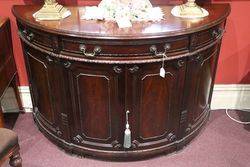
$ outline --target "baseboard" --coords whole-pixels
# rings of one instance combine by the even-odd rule
[[[33,109],[32,105],[32,102],[30,92],[30,90],[28,86],[20,86],[18,87],[22,103],[23,107],[25,112],[32,112],[32,107]]]
[[[214,88],[211,106],[212,109],[250,109],[250,85],[246,84],[242,84],[224,85],[219,84],[214,86]],[[21,97],[21,98],[25,112],[32,112],[32,102],[30,92],[30,90],[28,86],[20,86],[19,89]]]
[[[225,85],[221,85],[219,84],[214,86],[211,108],[214,109],[250,109],[250,85],[248,84],[239,84]]]

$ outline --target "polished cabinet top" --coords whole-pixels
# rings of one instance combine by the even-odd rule
[[[85,20],[80,20],[80,15],[84,9],[84,7],[68,7],[72,13],[71,17],[58,21],[36,21],[32,16],[38,9],[39,11],[40,6],[18,5],[13,6],[13,12],[20,22],[21,21],[30,26],[34,28],[38,28],[48,32],[59,34],[89,38],[114,39],[129,39],[134,38],[136,39],[151,38],[173,36],[185,34],[194,32],[206,29],[213,26],[217,24],[223,20],[229,15],[230,11],[230,4],[214,4],[204,6],[204,8],[208,10],[210,14],[209,16],[202,19],[193,20],[189,19],[177,18],[172,16],[171,12],[172,6],[161,6],[165,14],[163,21],[153,22],[147,22],[133,23],[133,27],[123,29],[119,29],[115,22],[107,21]]]

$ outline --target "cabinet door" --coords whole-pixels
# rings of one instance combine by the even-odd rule
[[[73,119],[72,139],[74,143],[79,145],[98,148],[99,149],[111,149],[115,148],[117,149],[121,148],[120,114],[123,109],[124,105],[124,98],[123,92],[118,92],[118,90],[123,91],[124,75],[122,67],[108,65],[80,63],[75,62],[70,66],[69,71],[69,76],[71,84],[71,95],[73,103]]]
[[[208,112],[210,108],[209,104],[210,105],[211,96],[215,74],[216,67],[218,56],[218,48],[220,48],[216,46],[209,49],[201,53],[200,53],[189,59],[187,69],[187,76],[189,76],[186,81],[186,88],[187,92],[186,101],[188,116],[188,127],[185,132],[190,132],[191,129],[195,129],[195,127],[199,125],[199,123],[203,121],[205,119],[203,119],[207,114],[207,110]]]
[[[177,61],[173,61],[165,62],[165,67],[166,75],[163,79],[159,74],[161,63],[152,64],[138,65],[128,67],[128,71],[127,92],[127,109],[131,111],[130,117],[132,136],[133,140],[132,144],[133,148],[139,148],[152,147],[164,145],[172,142],[176,139],[178,131],[178,125],[179,117],[181,106],[181,102],[183,91],[185,64],[185,60],[181,60]]]
[[[28,71],[29,69],[29,77],[31,85],[31,90],[33,102],[34,110],[36,116],[42,125],[48,129],[53,133],[61,137],[62,133],[59,126],[60,122],[59,118],[59,109],[56,108],[58,100],[59,94],[58,96],[58,91],[60,92],[61,87],[56,84],[61,83],[58,79],[60,76],[57,68],[52,59],[46,55],[40,52],[35,50],[28,47],[24,47],[26,56]]]

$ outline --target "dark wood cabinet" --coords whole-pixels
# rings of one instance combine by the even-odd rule
[[[110,149],[121,147],[120,143],[119,134],[122,130],[119,124],[123,108],[123,94],[120,94],[119,88],[124,85],[121,83],[123,74],[119,73],[121,72],[116,73],[114,69],[113,65],[96,65],[93,71],[93,64],[88,64],[76,62],[73,62],[68,69],[71,96],[73,109],[72,108],[73,118],[72,126],[73,132],[72,134],[73,138],[73,142],[80,145],[86,145],[94,147],[98,146]]]
[[[190,76],[186,83],[187,94],[186,99],[187,108],[188,116],[188,126],[186,130],[187,133],[189,133],[199,125],[198,123],[200,122],[208,115],[210,107],[211,93],[213,88],[214,76],[217,64],[218,55],[219,49],[218,45],[217,47],[213,47],[189,58],[188,63],[188,67],[187,76]]]
[[[171,6],[162,6],[166,19],[160,22],[140,23],[133,23],[133,28],[119,29],[115,23],[109,22],[79,20],[78,7],[69,7],[73,15],[61,21],[35,21],[31,14],[38,10],[39,6],[13,6],[13,12],[16,17],[20,36],[24,50],[31,86],[34,109],[34,119],[38,127],[50,140],[70,153],[74,153],[82,155],[88,155],[115,160],[121,159],[126,160],[146,158],[163,153],[169,153],[180,149],[197,135],[209,116],[211,98],[221,42],[225,27],[226,18],[230,12],[230,6],[225,4],[203,6],[212,14],[202,20],[194,22],[190,20],[175,18],[170,14]],[[130,124],[131,138],[130,147],[124,146],[124,134],[126,123]],[[162,65],[165,70],[165,78],[159,75]],[[129,110],[128,122],[126,122],[126,114]],[[165,53],[166,57],[162,57]]]
[[[63,81],[59,75],[62,70],[62,68],[55,63],[51,57],[40,52],[32,48],[25,47],[26,52],[25,53],[28,62],[29,74],[29,80],[31,84],[32,96],[34,111],[43,125],[45,127],[51,131],[52,133],[61,137],[62,136],[61,123],[61,112],[64,107],[64,102],[61,97],[63,94],[64,89],[60,90],[59,88],[63,88],[62,85]]]
[[[20,99],[18,87],[19,83],[19,79],[17,74],[17,70],[13,53],[12,46],[11,32],[10,21],[8,18],[4,18],[0,17],[0,127],[4,127],[4,123],[2,110],[1,105],[1,100],[4,95],[4,94],[9,86],[12,86],[14,89],[16,97],[20,111],[22,110],[22,106],[21,99]]]
[[[160,68],[162,67],[162,63],[158,63],[138,65],[131,65],[128,69],[128,78],[127,82],[129,86],[127,92],[128,92],[127,101],[127,109],[131,110],[131,126],[133,141],[133,147],[141,149],[154,145],[160,146],[161,145],[165,145],[175,141],[177,139],[178,129],[178,118],[180,113],[181,105],[182,105],[180,99],[182,99],[182,95],[185,76],[185,64],[184,60],[175,60],[173,61],[168,61],[164,63],[165,67],[166,74],[164,78],[159,75]]]

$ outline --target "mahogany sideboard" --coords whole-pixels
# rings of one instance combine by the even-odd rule
[[[19,110],[22,111],[22,105],[18,89],[19,81],[17,73],[17,70],[13,54],[12,44],[11,31],[10,24],[10,20],[7,18],[0,17],[0,127],[4,127],[4,120],[1,105],[1,100],[3,97],[5,92],[9,86],[13,86],[14,90],[18,104]]]
[[[25,56],[34,108],[34,119],[41,132],[54,143],[71,153],[115,160],[131,160],[151,157],[160,154],[173,152],[182,148],[196,136],[209,117],[210,105],[221,42],[225,27],[226,19],[230,12],[230,4],[216,4],[203,6],[211,13],[208,17],[195,20],[176,18],[169,13],[173,6],[161,6],[165,14],[164,20],[157,22],[148,22],[134,23],[132,28],[119,29],[114,22],[92,21],[80,20],[79,11],[83,8],[77,7],[69,7],[72,13],[70,17],[60,21],[35,21],[31,15],[40,8],[37,6],[14,6],[12,10],[16,18]],[[131,147],[123,148],[127,109],[130,113],[128,121],[130,125],[131,135]],[[161,77],[159,73],[163,59],[166,72],[165,78]]]

